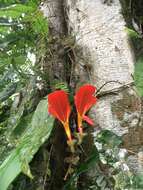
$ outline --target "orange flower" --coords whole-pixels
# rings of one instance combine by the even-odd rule
[[[85,85],[79,88],[74,98],[76,108],[77,112],[78,122],[78,130],[80,134],[83,134],[82,123],[83,119],[84,120],[91,125],[93,125],[93,121],[88,117],[85,114],[91,107],[92,106],[96,103],[97,99],[97,98],[93,96],[96,90],[97,89],[93,86],[89,84]]]
[[[54,92],[48,95],[48,99],[49,107],[48,106],[49,113],[53,115],[53,116],[59,120],[60,120],[63,125],[67,136],[70,143],[72,141],[71,130],[70,132],[69,122],[69,118],[71,110],[70,105],[69,103],[67,94],[63,90],[59,90]]]

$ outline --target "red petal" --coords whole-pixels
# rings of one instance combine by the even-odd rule
[[[85,85],[79,88],[79,89],[76,93],[75,97],[74,98],[77,111],[78,112],[79,112],[82,117],[88,110],[89,110],[91,106],[95,104],[97,100],[97,98],[93,96],[96,90],[97,89],[93,86],[88,84],[86,85]]]
[[[84,115],[83,118],[83,120],[87,122],[89,125],[93,126],[94,124],[93,120],[89,118],[89,117]]]
[[[49,108],[49,113],[51,114],[62,122],[67,122],[69,119],[70,113],[71,111],[69,103],[67,94],[63,90],[59,90],[49,94],[48,97],[48,101],[49,105],[48,110]]]

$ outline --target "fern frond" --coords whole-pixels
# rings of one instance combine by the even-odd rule
[[[66,82],[59,82],[58,80],[54,80],[53,84],[52,85],[53,90],[63,90],[67,92],[68,94],[69,92],[68,86]]]

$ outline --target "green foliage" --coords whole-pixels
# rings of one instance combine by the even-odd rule
[[[22,2],[17,0],[18,1],[4,1],[3,4],[0,8],[0,73],[1,77],[10,70],[10,72],[13,68],[13,72],[11,72],[11,76],[6,77],[2,82],[5,88],[5,80],[9,80],[9,82],[13,82],[13,80],[22,80],[22,83],[25,82],[24,79],[30,78],[32,73],[37,71],[36,75],[40,74],[38,70],[33,67],[35,60],[30,59],[30,56],[33,55],[37,56],[37,62],[39,58],[39,53],[42,54],[38,50],[41,43],[43,47],[44,52],[44,44],[47,42],[48,28],[47,20],[43,16],[41,12],[38,8],[39,1],[26,1]],[[28,55],[29,53],[29,57],[27,57]]]
[[[11,153],[5,160],[0,167],[0,190],[6,190],[9,185],[16,177],[21,171],[25,173],[27,175],[31,177],[32,177],[28,164],[32,159],[34,155],[42,144],[49,138],[51,131],[53,127],[53,118],[49,117],[47,113],[47,102],[46,100],[42,100],[38,105],[36,109],[32,118],[32,120],[29,124],[26,130],[18,141],[16,147]]]
[[[141,37],[135,30],[131,29],[126,27],[126,31],[130,38],[135,39],[137,39]]]
[[[138,59],[136,64],[135,65],[135,71],[134,75],[135,83],[136,86],[140,96],[143,96],[143,57],[139,57],[139,59]]]
[[[98,142],[103,144],[107,146],[109,147],[107,148],[111,148],[118,147],[122,142],[121,138],[119,137],[115,134],[110,131],[106,130],[102,130],[97,136],[97,140]]]
[[[142,189],[143,185],[143,173],[139,174],[135,176],[133,176],[133,183],[132,187],[135,189]]]
[[[14,84],[9,84],[4,88],[2,92],[0,92],[0,102],[2,102],[9,98],[9,96],[10,96],[15,92],[17,85],[16,83],[12,83]]]
[[[68,86],[66,82],[59,82],[58,80],[54,80],[52,84],[53,90],[63,90],[68,93],[69,93],[69,91]]]
[[[29,166],[29,163],[32,159],[34,155],[49,136],[53,126],[53,119],[48,116],[47,109],[47,103],[45,99],[39,103],[39,99],[37,85],[37,78],[41,76],[40,67],[40,61],[44,55],[48,36],[48,24],[42,13],[39,9],[40,0],[1,0],[0,7],[0,179],[0,190],[5,190],[9,185],[21,171],[32,178]]]
[[[8,7],[1,8],[0,12],[0,16],[1,18],[5,18],[6,17],[8,19],[17,19],[23,16],[21,15],[24,14],[28,14],[32,12],[34,12],[36,7],[28,6],[21,4],[16,4],[12,5]]]

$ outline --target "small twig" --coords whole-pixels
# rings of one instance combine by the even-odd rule
[[[83,145],[79,145],[80,148],[83,153],[87,158],[88,156],[84,150],[82,146]]]
[[[115,80],[116,81],[112,80],[114,81],[108,81],[105,83],[98,89],[97,90],[95,94],[98,98],[99,97],[112,93],[115,93],[119,91],[120,90],[127,88],[131,88],[135,91],[136,90],[131,87],[132,86],[134,85],[134,82],[132,82],[125,84]],[[112,89],[107,91],[102,91],[104,92],[99,93],[104,86],[108,84],[111,83],[117,83],[121,85],[123,85],[117,88]]]
[[[83,11],[78,8],[76,8],[77,12],[83,13],[82,14],[84,17],[88,17],[87,14],[84,13],[84,11]]]
[[[120,88],[127,87],[131,86],[129,85],[134,85],[134,82],[132,82],[125,84],[119,81],[115,80],[110,80],[112,81],[108,81],[103,84],[98,90],[97,88],[96,95],[98,95],[98,94],[104,86],[105,86],[110,83],[117,83],[123,86],[116,88],[114,89],[116,90]],[[113,88],[112,90],[114,90]]]
[[[131,153],[135,155],[137,155],[137,153],[131,150],[127,149],[126,150],[130,153]]]
[[[70,172],[72,164],[70,164],[65,175],[64,180],[65,181],[66,181]]]
[[[50,149],[49,156],[48,160],[47,161],[46,172],[44,178],[43,186],[43,190],[44,190],[47,178],[47,171],[49,164],[52,152],[53,148],[53,144],[52,144]]]

